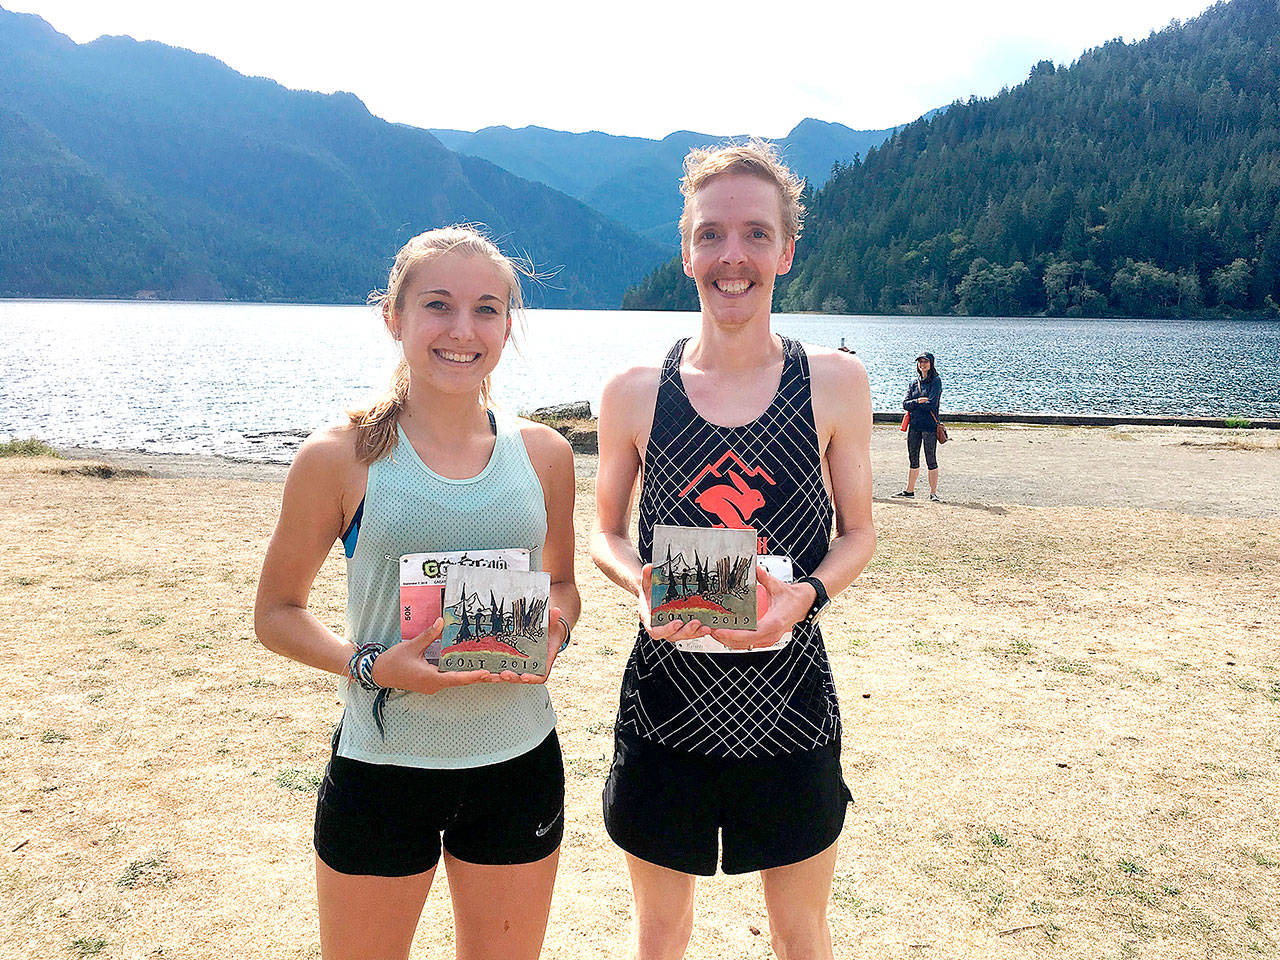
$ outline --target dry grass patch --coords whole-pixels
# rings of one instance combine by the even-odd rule
[[[1202,449],[1225,450],[1258,451],[1271,451],[1280,450],[1280,437],[1263,433],[1249,435],[1229,437],[1225,439],[1206,441],[1186,440],[1181,442],[1182,446],[1194,447]]]

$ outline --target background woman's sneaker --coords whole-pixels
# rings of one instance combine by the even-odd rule
[[[894,495],[894,497],[905,498],[914,498],[915,495],[913,491],[904,490]]]
[[[933,502],[941,502],[940,499],[936,493],[930,493],[929,500]]]

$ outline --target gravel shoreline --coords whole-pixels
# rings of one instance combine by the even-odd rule
[[[1091,506],[1165,510],[1195,515],[1270,518],[1280,516],[1280,437],[1271,431],[1155,426],[1083,427],[961,424],[951,427],[952,441],[940,448],[941,496],[952,505],[984,509],[1005,505],[1042,506]],[[241,461],[209,456],[63,447],[58,452],[71,459],[104,462],[121,469],[139,470],[157,479],[206,478],[282,482],[289,467],[284,464]],[[903,434],[890,425],[877,424],[873,429],[872,452],[875,499],[888,500],[905,485],[906,463]],[[579,479],[594,479],[597,457],[583,452],[574,456]],[[928,509],[927,501],[896,501],[904,506]]]

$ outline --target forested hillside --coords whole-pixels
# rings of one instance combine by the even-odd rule
[[[417,231],[453,222],[483,221],[507,251],[526,254],[550,279],[529,291],[533,305],[613,307],[624,289],[662,259],[664,251],[576,200],[477,158],[451,152],[427,131],[381,121],[351,94],[324,95],[288,90],[269,80],[242,76],[211,57],[125,37],[106,37],[79,46],[37,17],[0,11],[0,296],[154,297],[167,298],[357,302],[382,281],[397,246]]]
[[[932,119],[909,124],[867,157],[840,170],[814,198],[793,271],[778,285],[778,308],[839,313],[1114,316],[1280,315],[1280,4],[1275,0],[1233,0],[1134,44],[1114,41],[1085,53],[1067,69],[1040,62],[1024,83],[995,97],[958,103]],[[659,308],[696,302],[691,283],[666,266],[628,293],[624,306]]]

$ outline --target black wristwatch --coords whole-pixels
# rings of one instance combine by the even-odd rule
[[[807,576],[794,581],[798,583],[806,583],[813,587],[816,595],[813,604],[801,620],[796,624],[807,626],[816,623],[825,613],[830,605],[830,600],[824,584],[817,577]]]

